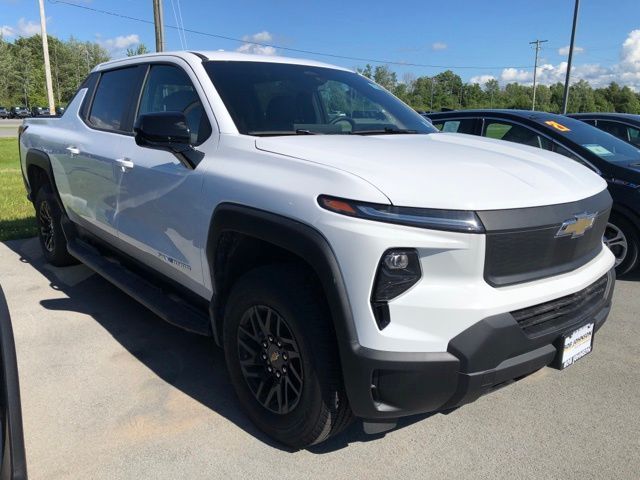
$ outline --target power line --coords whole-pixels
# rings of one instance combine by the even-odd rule
[[[275,48],[286,51],[353,61],[402,66],[428,68],[451,69],[464,69],[491,70],[508,68],[525,69],[531,68],[531,65],[522,65],[518,66],[508,65],[487,66],[471,65],[445,65],[425,64],[409,62],[376,59],[360,57],[354,57],[324,52],[292,48],[270,43],[259,42],[206,32],[190,29],[183,28],[182,31],[198,35],[206,36],[236,42]],[[81,5],[63,0],[49,0],[50,3],[62,4],[93,12],[147,24],[153,24],[154,22],[110,11],[99,9],[85,5]],[[181,28],[171,25],[165,25],[166,28],[177,29]]]
[[[175,20],[177,25],[180,25],[180,22],[178,20],[177,12],[175,7],[174,0],[170,0]],[[178,35],[181,47],[183,50],[186,49],[183,39],[183,37],[180,29],[178,29]]]
[[[538,39],[534,41],[528,43],[531,44],[535,44],[535,61],[534,65],[533,86],[533,91],[532,110],[535,110],[536,94],[536,89],[537,69],[539,52],[541,48],[540,43],[545,43],[549,40],[540,40]]]
[[[185,33],[184,28],[184,24],[182,15],[181,8],[180,0],[177,0],[177,4],[179,19],[179,23],[181,27],[182,31],[182,35],[184,43],[184,47],[186,51],[187,48],[187,42]]]

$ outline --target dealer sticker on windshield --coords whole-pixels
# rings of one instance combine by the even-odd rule
[[[609,150],[602,146],[597,144],[584,144],[583,146],[589,150],[593,153],[599,156],[601,156],[614,155]]]
[[[563,369],[571,365],[581,358],[590,353],[592,349],[594,324],[590,323],[581,327],[563,338],[563,349],[560,364],[560,368]]]

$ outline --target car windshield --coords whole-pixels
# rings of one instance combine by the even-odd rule
[[[266,62],[230,61],[210,61],[205,63],[205,67],[240,133],[259,136],[322,134],[417,134],[432,133],[437,131],[430,123],[383,88],[362,76],[352,72],[322,67]]]
[[[607,162],[627,164],[640,162],[640,150],[618,138],[579,120],[567,117],[541,115],[534,119],[547,128],[550,128],[564,136],[569,140],[596,155]]]

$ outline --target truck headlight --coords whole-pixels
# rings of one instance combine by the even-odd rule
[[[336,213],[370,220],[430,229],[470,233],[484,233],[484,227],[477,214],[473,211],[418,208],[369,203],[321,195],[317,198],[319,205],[323,208]]]
[[[406,291],[418,282],[421,277],[421,271],[418,253],[415,249],[395,248],[386,251],[381,257],[375,278],[371,298],[371,303],[375,319],[380,330],[384,329],[390,322],[388,302]]]

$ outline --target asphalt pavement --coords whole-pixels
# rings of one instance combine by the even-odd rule
[[[4,119],[0,119],[0,138],[11,137],[17,137],[18,133],[17,131],[20,124],[22,124],[22,120]]]
[[[396,430],[379,437],[365,436],[358,422],[337,438],[308,450],[292,452],[272,442],[255,429],[238,407],[224,367],[223,356],[209,341],[169,325],[83,266],[56,269],[43,263],[38,242],[34,239],[0,243],[0,277],[13,319],[21,386],[29,479],[207,479],[218,478],[279,479],[426,479],[640,479],[640,277],[617,282],[614,308],[608,321],[595,337],[594,351],[563,372],[546,369],[447,415],[438,414],[405,420]]]

